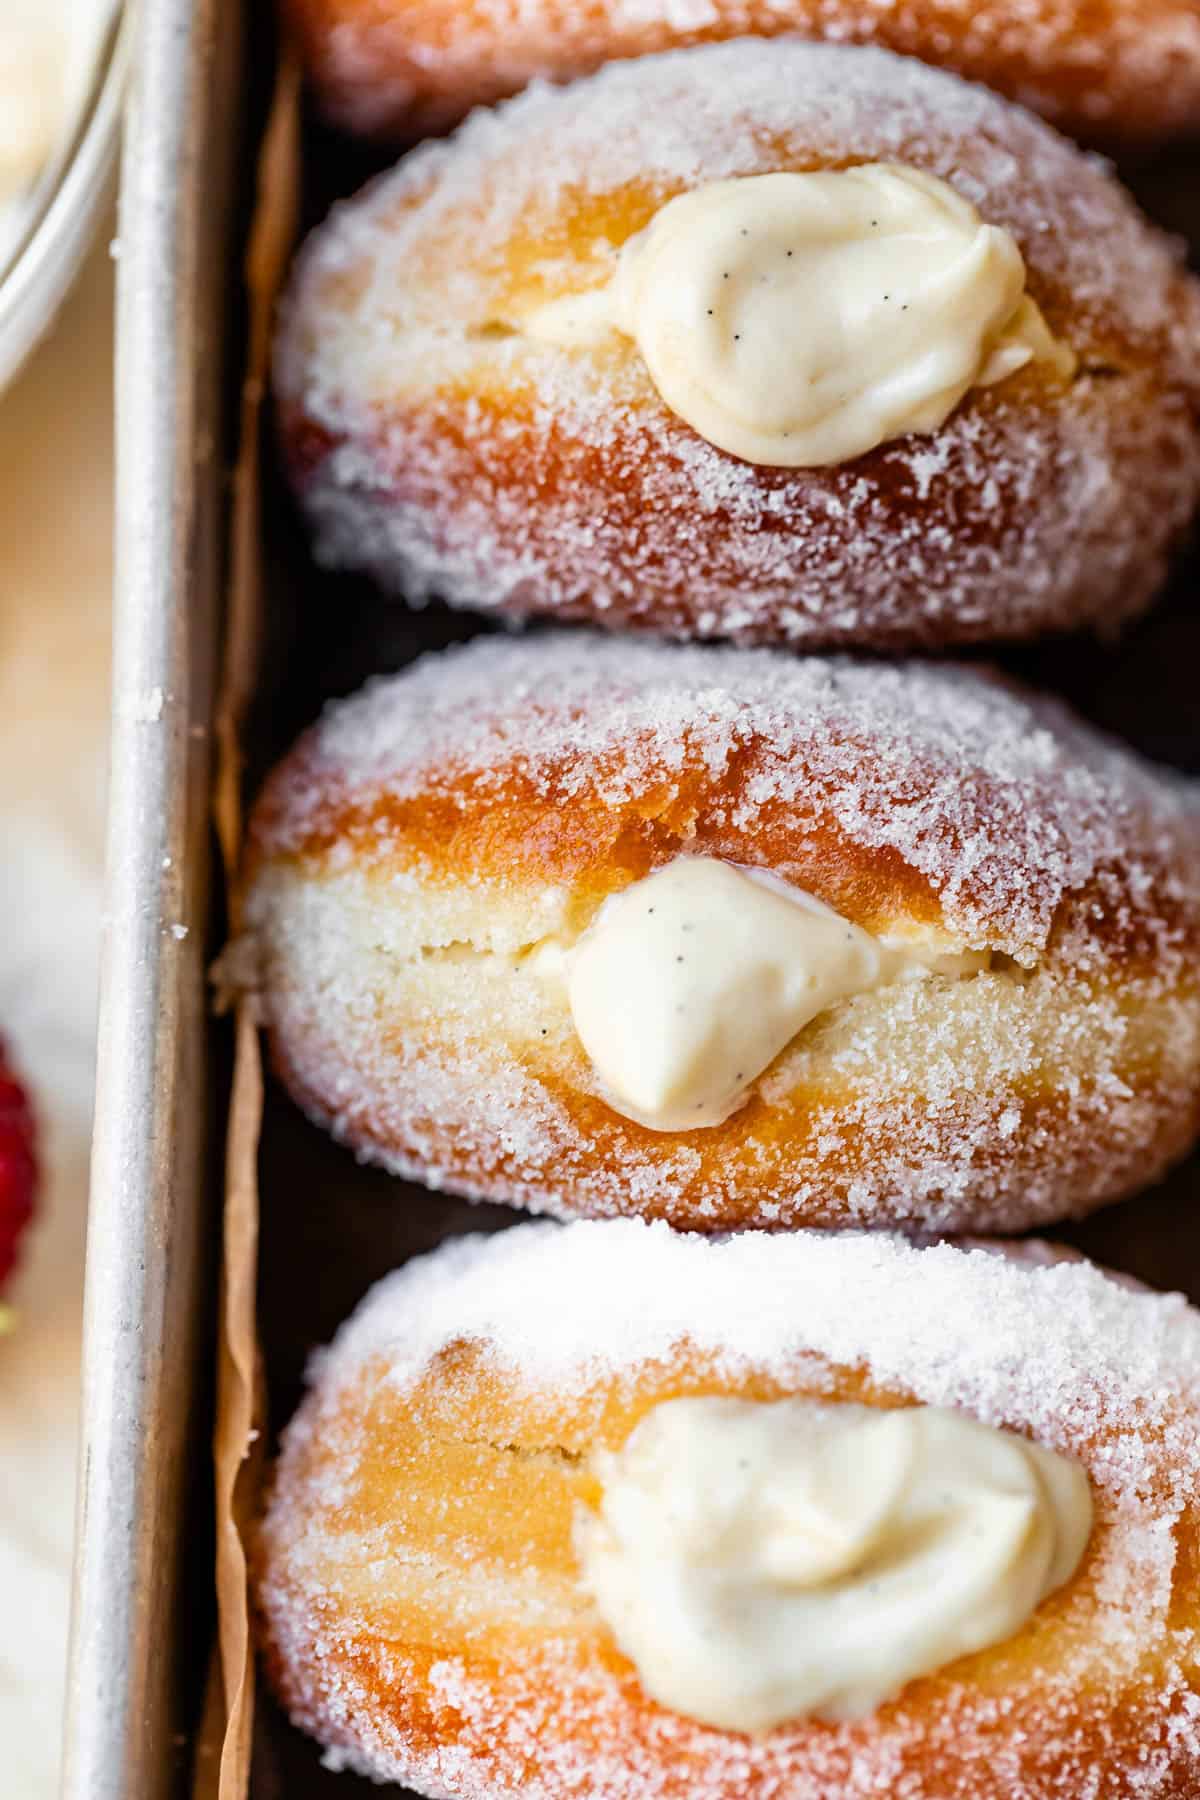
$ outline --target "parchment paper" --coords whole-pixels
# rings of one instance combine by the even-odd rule
[[[245,1537],[260,1487],[264,1409],[256,1324],[258,1225],[257,1157],[262,1115],[263,1077],[253,995],[236,1001],[236,1046],[226,1153],[226,1187],[214,1447],[216,1494],[216,1571],[220,1682],[211,1684],[196,1767],[196,1795],[242,1800],[248,1792],[254,1709],[254,1660],[249,1621]],[[286,46],[259,159],[257,195],[245,266],[249,334],[231,517],[230,586],[225,657],[216,723],[218,766],[214,811],[228,885],[231,934],[236,935],[241,913],[238,877],[242,830],[243,729],[257,680],[263,611],[262,578],[260,437],[274,303],[296,232],[299,186],[299,78],[297,60]],[[212,1737],[220,1733],[220,1758],[212,1755]]]

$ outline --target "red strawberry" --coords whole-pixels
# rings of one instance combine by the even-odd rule
[[[0,1291],[4,1287],[16,1263],[20,1237],[32,1214],[37,1181],[36,1134],[32,1109],[25,1091],[9,1065],[4,1044],[0,1038]]]

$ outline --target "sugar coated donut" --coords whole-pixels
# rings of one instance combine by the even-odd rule
[[[1117,1283],[1086,1262],[1037,1263],[947,1246],[921,1248],[883,1234],[742,1234],[719,1242],[631,1222],[531,1226],[451,1243],[380,1282],[313,1369],[311,1390],[287,1432],[256,1550],[258,1605],[268,1674],[296,1723],[327,1746],[329,1764],[454,1800],[555,1800],[580,1793],[633,1800],[1182,1800],[1200,1788],[1200,1383],[1200,1317],[1182,1301]],[[1052,1464],[1087,1495],[1070,1573],[1003,1640],[934,1668],[854,1718],[795,1717],[753,1734],[709,1725],[650,1696],[640,1661],[622,1652],[589,1556],[590,1535],[630,1468],[630,1448],[668,1417],[736,1411],[760,1425],[785,1402],[822,1423],[853,1411],[855,1430],[921,1424],[922,1414]],[[753,1543],[727,1543],[747,1498],[706,1430],[666,1438],[702,1454],[660,1466],[641,1497],[672,1496],[681,1541],[724,1523],[710,1549],[751,1611],[762,1599],[738,1585]],[[880,1599],[865,1639],[872,1649],[892,1626],[887,1559],[872,1564]],[[935,1534],[929,1590],[951,1588],[948,1540]],[[802,1454],[770,1497],[783,1516],[806,1471]],[[805,1585],[795,1559],[812,1541],[803,1529],[788,1539],[784,1578]],[[687,1553],[666,1560],[708,1617]],[[713,1659],[741,1618],[732,1608],[713,1632]],[[822,1605],[842,1591],[842,1570],[813,1599]]]
[[[884,51],[752,39],[619,64],[564,90],[541,88],[469,121],[452,141],[427,145],[331,215],[304,249],[282,311],[275,379],[284,454],[325,564],[370,569],[388,589],[516,615],[544,613],[683,636],[898,649],[1030,637],[1083,624],[1108,629],[1140,610],[1156,590],[1200,491],[1200,300],[1173,244],[1147,224],[1107,170],[998,96]],[[972,357],[960,346],[937,408],[909,388],[943,366],[946,291],[912,251],[937,237],[971,296]],[[835,426],[863,382],[876,402],[905,400],[876,432],[791,433],[791,400]],[[1036,326],[1035,339],[998,364],[987,352],[1019,299]],[[782,410],[769,448],[760,430],[705,434],[716,384],[727,423]],[[683,202],[724,208],[720,230],[665,231]],[[976,255],[986,240],[1016,280],[1001,310]],[[612,318],[594,310],[648,245],[653,254]],[[729,208],[748,204],[766,175],[785,198],[739,229]],[[665,365],[685,345],[693,412]],[[845,218],[856,210],[873,247],[866,270]],[[870,176],[887,183],[891,224],[862,191]],[[922,183],[926,215],[915,225],[913,184]],[[792,454],[820,466],[774,466]],[[737,260],[718,268],[717,244]]]
[[[689,1228],[863,1224],[1006,1231],[1079,1213],[1142,1187],[1191,1144],[1200,1118],[1200,815],[1194,790],[1111,744],[1056,705],[986,673],[940,664],[880,664],[566,634],[480,640],[380,680],[329,710],[269,779],[252,818],[247,875],[248,953],[278,1069],[301,1105],[362,1156],[433,1186],[564,1215],[646,1214]]]
[[[842,43],[872,43],[954,69],[1042,112],[1079,136],[1149,141],[1200,127],[1200,18],[1192,0],[977,0],[708,0],[682,6],[661,0],[630,6],[618,0],[413,0],[286,0],[285,8],[301,35],[312,76],[328,114],[352,132],[399,136],[457,121],[472,106],[514,93],[538,76],[575,77],[614,59],[734,37],[792,32]]]

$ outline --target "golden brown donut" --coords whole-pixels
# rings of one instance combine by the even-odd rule
[[[1047,1266],[876,1235],[741,1235],[719,1243],[628,1222],[522,1228],[450,1244],[383,1280],[314,1366],[311,1390],[287,1432],[258,1546],[257,1592],[267,1673],[296,1723],[328,1746],[330,1763],[455,1800],[554,1800],[580,1793],[618,1800],[1147,1800],[1190,1800],[1200,1786],[1200,1388],[1200,1319],[1181,1299],[1129,1289],[1082,1261]],[[915,1681],[865,1719],[841,1725],[801,1719],[755,1739],[702,1726],[651,1701],[581,1588],[570,1530],[577,1507],[594,1502],[593,1452],[617,1448],[652,1405],[695,1393],[769,1400],[796,1394],[894,1407],[919,1402],[960,1409],[1081,1461],[1090,1479],[1096,1518],[1082,1565],[1013,1638]]]
[[[282,448],[324,564],[370,570],[388,590],[516,615],[546,613],[680,636],[897,649],[1027,637],[1086,624],[1108,630],[1146,606],[1200,492],[1200,298],[1174,244],[1148,225],[1105,168],[996,95],[882,51],[752,39],[618,65],[565,90],[539,89],[473,119],[450,141],[426,146],[332,214],[307,242],[281,313],[275,374]],[[531,338],[521,323],[542,302],[604,286],[620,248],[673,196],[720,178],[895,161],[944,179],[990,223],[1012,232],[1025,259],[1029,293],[1079,364],[1069,380],[1044,361],[967,395],[937,432],[903,436],[831,468],[768,468],[739,460],[701,437],[662,401],[631,338],[571,349]]]
[[[659,0],[630,7],[621,0],[378,0],[285,0],[285,10],[301,35],[312,79],[329,116],[350,131],[396,137],[455,123],[470,107],[512,94],[540,75],[558,80],[582,75],[611,60],[748,35],[774,36],[786,32],[842,43],[872,43],[952,69],[1052,118],[1077,136],[1147,142],[1200,127],[1200,18],[1193,0],[944,0],[705,0],[682,6]]]
[[[945,665],[871,663],[632,641],[575,633],[476,643],[424,661],[332,707],[271,776],[252,816],[247,873],[248,946],[276,1066],[300,1104],[361,1156],[433,1186],[561,1215],[648,1214],[684,1227],[895,1225],[949,1231],[1010,1231],[1084,1212],[1145,1185],[1188,1148],[1200,1122],[1200,816],[1194,791],[1118,748],[1051,703],[985,674]],[[581,1047],[563,982],[539,973],[538,951],[578,943],[607,897],[684,854],[770,871],[868,931],[979,954],[979,973],[893,983],[832,1006],[800,1032],[725,1123],[693,1131],[654,1131],[613,1109]]]

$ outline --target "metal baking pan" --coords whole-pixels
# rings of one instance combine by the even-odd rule
[[[158,1800],[187,1791],[188,1743],[196,1721],[212,1626],[208,1587],[208,1392],[219,1199],[213,1105],[216,1062],[207,1016],[205,973],[214,928],[209,835],[210,733],[219,627],[228,329],[235,289],[235,155],[241,91],[240,9],[224,0],[141,0],[124,149],[118,249],[118,482],[111,783],[98,1075],[87,1266],[83,1419],[63,1794],[71,1800]]]
[[[205,964],[221,937],[208,826],[214,674],[220,649],[228,428],[242,355],[238,284],[253,136],[261,127],[272,49],[263,12],[218,0],[142,0],[120,222],[119,511],[112,809],[87,1304],[83,1451],[64,1800],[151,1800],[188,1793],[212,1630],[209,1432],[226,1034],[205,1020]],[[281,1092],[269,1087],[261,1157],[262,1231],[259,1314],[274,1432],[295,1406],[308,1349],[326,1339],[377,1275],[454,1231],[503,1227],[514,1215],[428,1194],[367,1169],[300,1119]],[[328,696],[475,628],[465,616],[381,605],[365,584],[315,572],[285,494],[267,468],[267,659],[247,746],[249,787]],[[1005,659],[1021,675],[1064,692],[1085,714],[1162,760],[1200,773],[1200,616],[1194,604],[1200,559],[1191,559],[1160,609],[1115,647],[1071,640]],[[1161,1287],[1185,1287],[1200,1300],[1200,1159],[1193,1159],[1153,1193],[1062,1234],[1093,1255]],[[320,1768],[320,1754],[259,1694],[252,1800],[335,1800],[379,1790]],[[1125,170],[1150,211],[1200,245],[1200,155]],[[308,220],[372,171],[372,158],[322,135],[308,122]]]

